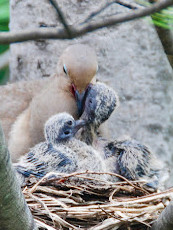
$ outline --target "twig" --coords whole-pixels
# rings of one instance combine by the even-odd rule
[[[66,31],[70,39],[71,37],[72,39],[71,35],[72,37],[71,30],[72,29],[70,29],[66,20],[62,11],[59,7],[57,2],[54,0],[49,0],[49,1],[51,4],[55,9],[58,14],[58,16]]]
[[[28,192],[27,194],[34,200],[41,204],[47,212],[49,216],[52,221],[54,226],[55,226],[55,224],[54,220],[52,216],[52,214],[46,204],[41,200],[37,197],[32,194],[33,193]]]
[[[74,27],[69,26],[69,27],[71,31],[71,37],[70,39],[78,37],[97,30],[100,29],[107,27],[115,26],[116,24],[129,21],[152,14],[161,10],[169,6],[173,5],[173,0],[163,0],[165,1],[160,1],[155,3],[148,7],[141,9],[136,10],[131,12],[113,16],[106,20],[105,19],[101,20],[98,22],[89,23],[84,26],[76,25],[74,25]],[[50,28],[36,28],[38,29],[25,30],[14,32],[4,32],[0,33],[0,44],[8,44],[18,42],[22,42],[30,40],[47,39],[69,39],[69,35],[67,33],[66,29]]]
[[[48,230],[56,230],[56,229],[52,227],[37,219],[34,219],[38,226],[42,227]]]
[[[52,217],[53,216],[55,221],[56,221],[62,225],[68,228],[69,229],[78,229],[78,228],[71,224],[66,221],[56,214],[52,213]]]
[[[106,9],[111,6],[111,5],[116,3],[117,4],[121,5],[130,9],[136,10],[137,9],[142,8],[143,7],[139,5],[134,3],[130,3],[123,0],[115,0],[110,2],[109,2],[105,4],[99,9],[93,12],[82,22],[79,24],[81,25],[86,23],[92,19],[96,16],[103,12]]]
[[[72,175],[69,174],[70,177],[73,176],[80,176],[80,174],[98,174],[96,175],[106,174],[112,176],[117,177],[125,181],[130,185],[135,188],[142,191],[147,194],[149,194],[146,190],[133,184],[133,183],[124,177],[120,175],[115,173],[105,172],[101,173],[103,172],[96,172],[86,171],[88,172],[74,173],[73,175],[71,174]]]
[[[129,3],[128,1],[122,0],[118,0],[114,2],[118,3],[117,4],[121,5],[130,9],[136,10],[137,9],[142,8],[144,7],[136,3]]]
[[[91,13],[84,21],[79,24],[82,25],[86,23],[96,16],[98,15],[110,6],[115,3],[117,2],[115,1],[111,2],[109,2],[107,3],[99,9],[98,10]]]
[[[99,206],[101,205],[97,206],[107,215],[115,219],[117,219],[121,221],[121,218],[117,217],[114,215],[110,213],[105,210],[103,210],[105,209]]]

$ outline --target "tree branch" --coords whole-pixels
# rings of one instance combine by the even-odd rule
[[[0,127],[0,179],[1,183],[0,196],[0,230],[12,230],[10,229],[17,230],[32,230],[37,229],[35,226],[31,213],[26,203],[25,199],[23,195],[18,181],[14,170],[12,166],[12,164],[8,150],[5,143],[3,132],[1,126]]]
[[[70,39],[71,37],[71,31],[69,25],[68,27],[68,23],[67,23],[63,13],[59,7],[57,2],[54,0],[49,0],[49,1],[51,4],[55,9],[58,14],[58,16],[66,31],[69,37]]]
[[[98,15],[106,9],[113,4],[117,2],[116,0],[115,1],[109,2],[107,3],[99,9],[93,12],[82,22],[79,24],[81,25],[86,23],[96,16]]]
[[[156,3],[148,7],[141,9],[131,11],[133,12],[126,13],[119,15],[119,14],[112,17],[106,20],[105,19],[101,20],[98,22],[89,23],[84,26],[77,25],[73,27],[70,27],[71,33],[71,39],[74,38],[87,34],[87,33],[95,31],[102,28],[114,26],[119,23],[125,22],[149,15],[159,11],[169,6],[173,5],[173,0],[163,0],[161,1]],[[0,44],[8,44],[18,42],[22,42],[30,40],[45,39],[69,39],[69,35],[67,34],[66,29],[48,28],[36,28],[38,29],[26,30],[19,31],[13,32],[4,32],[0,33]]]
[[[88,22],[95,17],[101,13],[106,9],[111,6],[111,5],[116,3],[117,4],[121,5],[130,9],[131,9],[135,10],[139,8],[143,8],[144,7],[139,5],[135,3],[133,3],[133,4],[123,0],[115,0],[110,2],[109,2],[105,4],[99,9],[91,13],[84,21],[80,23],[80,25],[84,24]]]

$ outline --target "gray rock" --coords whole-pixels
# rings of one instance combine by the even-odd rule
[[[119,94],[121,103],[119,108],[111,117],[109,121],[110,133],[112,138],[116,138],[122,135],[128,134],[134,138],[151,147],[154,152],[172,168],[173,164],[172,154],[173,132],[173,73],[156,32],[150,22],[150,18],[146,18],[120,24],[114,27],[100,30],[77,39],[69,40],[41,40],[11,45],[11,61],[10,65],[11,73],[11,81],[23,79],[34,79],[44,77],[48,77],[55,72],[58,58],[63,49],[69,45],[79,42],[86,43],[95,48],[97,53],[99,62],[98,79],[113,87]],[[11,16],[10,29],[14,31],[22,29],[37,28],[42,25],[53,26],[61,26],[55,11],[47,0],[28,1],[14,0],[11,3]],[[58,2],[70,24],[82,22],[90,13],[96,10],[107,1],[92,1],[86,0],[81,1],[73,0],[71,1],[66,0]],[[96,20],[117,13],[127,12],[128,9],[117,4],[113,4],[108,9],[96,17]],[[172,176],[168,184],[173,184],[173,169]]]

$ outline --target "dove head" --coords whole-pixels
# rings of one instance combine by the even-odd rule
[[[95,81],[95,75],[97,71],[98,67],[97,57],[96,54],[92,48],[87,45],[81,44],[77,44],[67,47],[61,56],[58,63],[58,75],[66,79],[70,85],[70,90],[73,96],[75,97],[77,104],[79,116],[81,115],[85,94],[88,87],[90,83],[94,83]]]

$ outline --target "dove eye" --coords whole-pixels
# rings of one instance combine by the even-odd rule
[[[63,66],[63,70],[66,75],[68,74],[67,68],[65,64]]]

